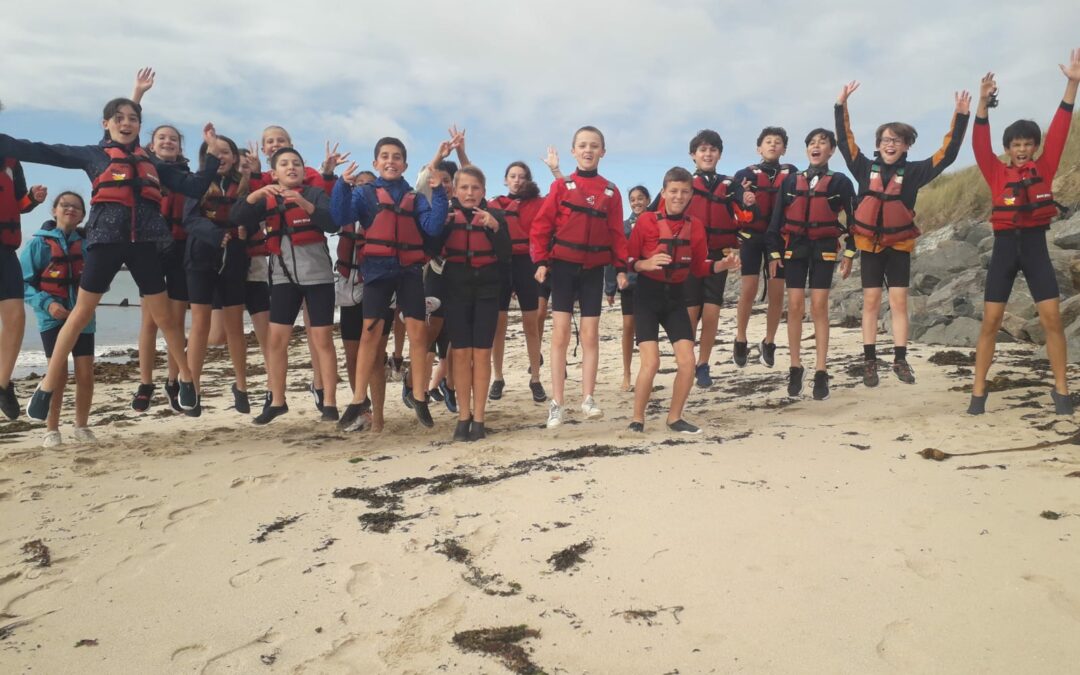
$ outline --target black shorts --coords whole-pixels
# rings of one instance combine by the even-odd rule
[[[217,304],[221,307],[245,305],[246,282],[249,260],[242,248],[238,252],[230,246],[222,270],[187,269],[187,283],[189,300],[192,304],[209,305]]]
[[[1060,291],[1053,265],[1048,252],[1045,228],[1006,231],[995,233],[993,247],[987,277],[984,298],[985,302],[1007,303],[1018,272],[1023,272],[1032,298],[1036,303],[1059,297]]]
[[[683,284],[683,291],[687,307],[700,307],[706,304],[722,306],[727,279],[727,269],[717,274],[712,274],[703,278],[690,275]]]
[[[539,293],[539,285],[535,279],[536,267],[528,255],[514,255],[509,263],[503,266],[503,281],[502,296],[500,300],[500,311],[508,311],[512,295],[516,294],[519,308],[523,312],[536,311],[538,307]]]
[[[429,353],[433,353],[438,355],[440,359],[446,359],[450,345],[450,337],[449,330],[445,321],[440,329],[439,333],[429,346]]]
[[[836,262],[832,261],[824,261],[819,257],[810,256],[802,258],[785,260],[782,267],[787,289],[806,289],[808,285],[810,289],[823,289],[827,290],[831,288]]]
[[[184,243],[174,241],[166,247],[160,251],[162,269],[165,279],[167,296],[173,300],[187,302],[189,301],[187,282],[187,275],[184,265]]]
[[[7,246],[0,246],[0,301],[16,299],[20,300],[24,299],[24,285],[20,262],[15,250]]]
[[[603,302],[604,266],[588,269],[584,269],[581,265],[559,260],[553,260],[549,269],[549,276],[551,288],[551,311],[573,313],[575,301],[579,303],[582,317],[599,317]]]
[[[622,316],[633,316],[634,312],[634,288],[628,286],[625,290],[619,291],[621,312]]]
[[[274,284],[271,289],[270,306],[270,323],[293,326],[304,302],[306,303],[311,327],[321,327],[332,326],[335,302],[335,291],[333,283],[306,285],[297,285],[289,283]]]
[[[432,317],[441,318],[445,317],[446,283],[443,273],[437,273],[429,266],[423,271],[424,285],[424,293],[425,297],[433,297],[439,299],[440,305],[431,315]]]
[[[79,334],[71,354],[74,357],[94,356],[95,342],[95,337],[94,333],[84,333]],[[60,324],[46,331],[40,333],[44,351],[47,358],[51,359],[58,336],[64,324]]]
[[[449,336],[450,349],[490,349],[493,344],[499,312],[499,296],[467,298],[452,294],[448,300],[448,308],[444,330]]]
[[[550,275],[544,282],[538,284],[538,297],[543,299],[547,302],[550,298],[551,294]]]
[[[363,303],[357,305],[340,307],[340,330],[342,339],[349,341],[357,341],[361,340],[363,328]],[[388,313],[386,319],[383,323],[382,336],[387,336],[391,333],[393,319],[392,315]]]
[[[396,278],[385,278],[372,282],[365,282],[362,306],[364,319],[384,319],[389,315],[391,299],[396,292],[396,301],[397,313],[403,313],[405,317],[425,321],[426,315],[424,283],[421,266],[415,265],[400,270]]]
[[[639,275],[634,299],[635,307],[634,315],[635,335],[637,344],[649,341],[658,341],[660,326],[663,326],[670,342],[674,343],[680,340],[693,340],[694,336],[683,292],[682,284],[668,284]]]
[[[741,276],[761,276],[763,268],[766,276],[769,276],[768,252],[764,233],[739,231],[740,243],[739,253],[741,264]]]
[[[249,316],[269,311],[270,307],[270,283],[261,281],[244,281],[244,298],[243,303]],[[223,309],[222,297],[220,293],[215,291],[212,304],[214,310]]]
[[[81,289],[91,293],[103,294],[108,290],[117,273],[126,265],[142,296],[150,296],[165,292],[166,287],[159,254],[156,244],[152,242],[97,243],[86,249],[84,255],[85,264],[80,284]]]
[[[890,248],[874,253],[864,251],[860,252],[860,274],[863,289],[872,288],[881,288],[886,284],[891,288],[907,288],[910,284],[911,253]]]

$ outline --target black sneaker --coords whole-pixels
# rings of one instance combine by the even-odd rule
[[[802,367],[791,367],[789,370],[789,380],[787,388],[787,393],[789,397],[796,397],[800,396],[804,385],[804,377],[805,369]]]
[[[469,435],[471,421],[471,417],[469,420],[459,420],[457,424],[453,435],[452,440],[456,442],[465,442],[470,440]]]
[[[547,398],[546,392],[541,382],[537,381],[529,384],[534,402],[541,403],[545,402]]]
[[[913,370],[906,360],[896,360],[892,367],[893,371],[901,382],[908,384],[915,384],[915,375]]]
[[[193,382],[178,381],[178,400],[180,408],[184,411],[190,410],[196,407],[199,403],[199,397]]]
[[[348,432],[356,430],[366,425],[365,416],[370,412],[371,406],[371,400],[368,399],[358,404],[351,403],[347,405],[337,424],[339,430]]]
[[[202,411],[201,401],[192,408],[184,411],[184,414],[189,417],[201,417]]]
[[[339,421],[339,413],[336,406],[332,406],[324,405],[321,413],[320,422],[333,422],[335,423]]]
[[[759,354],[760,362],[767,367],[771,368],[774,367],[775,361],[775,353],[776,347],[775,343],[768,343],[763,340],[759,345]]]
[[[288,412],[289,409],[287,403],[280,406],[275,406],[271,405],[265,408],[262,413],[253,419],[253,423],[257,425],[263,425],[267,424],[277,417]]]
[[[830,395],[829,388],[829,377],[826,371],[820,370],[815,372],[812,394],[814,400],[822,401],[828,399]]]
[[[429,397],[438,402],[444,402],[444,396],[437,386],[436,388],[429,390],[428,393]]]
[[[644,433],[644,426],[643,422],[632,421],[628,426],[628,430],[633,432],[640,433]]]
[[[413,399],[411,389],[409,385],[409,379],[406,372],[402,379],[402,385],[401,398],[404,405],[409,409],[413,409]]]
[[[449,412],[456,414],[458,411],[458,407],[456,399],[456,390],[449,388],[444,377],[439,384],[439,388],[444,398],[444,402]]]
[[[246,414],[250,414],[250,405],[247,393],[238,389],[235,383],[231,387],[234,400],[234,407],[239,413]]]
[[[981,415],[985,413],[985,407],[989,393],[985,393],[981,396],[977,396],[973,394],[970,399],[969,406],[967,410],[967,414],[972,415]]]
[[[0,412],[10,420],[13,421],[19,418],[20,408],[15,391],[15,386],[13,382],[9,382],[9,385],[5,388],[0,388]]]
[[[134,397],[131,403],[132,410],[139,412],[144,412],[148,410],[151,404],[152,395],[156,388],[154,384],[140,384]]]
[[[542,367],[544,364],[544,358],[542,354],[541,353],[539,366]],[[533,375],[532,369],[530,364],[527,370],[527,374],[532,375]]]
[[[424,401],[414,400],[411,401],[412,405],[411,406],[414,411],[419,422],[426,427],[430,428],[434,426],[434,422],[431,415],[426,397]]]
[[[735,341],[733,349],[733,361],[736,366],[740,367],[745,367],[748,357],[748,343],[746,342]]]
[[[39,421],[46,421],[49,411],[51,401],[52,393],[42,390],[39,385],[34,392],[26,407],[26,414],[31,419]],[[9,389],[13,385],[9,385]]]
[[[863,372],[863,382],[866,387],[876,387],[879,383],[879,378],[877,370],[877,359],[864,361]]]
[[[682,419],[676,421],[667,425],[670,430],[675,432],[695,435],[701,433],[701,429],[698,427]]]
[[[268,391],[265,393],[262,411],[265,413],[267,409],[271,406],[272,400],[272,392]]]
[[[322,412],[324,404],[324,390],[316,388],[313,381],[309,386],[309,392],[313,395],[316,411]]]
[[[1059,394],[1056,389],[1052,389],[1051,392],[1052,399],[1055,405],[1055,414],[1060,415],[1073,415],[1073,406],[1071,398],[1068,394]]]
[[[505,381],[501,379],[492,381],[488,396],[489,400],[499,400],[502,398],[505,385]]]
[[[468,441],[474,441],[486,439],[486,433],[484,423],[473,421],[470,425]]]
[[[165,392],[169,401],[170,407],[176,412],[183,412],[179,402],[179,383],[175,381],[166,380],[164,387]]]

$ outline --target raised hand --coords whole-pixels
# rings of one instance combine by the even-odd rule
[[[360,170],[358,165],[355,161],[350,163],[348,167],[345,170],[342,177],[345,182],[354,187],[359,179],[359,174]]]
[[[156,73],[151,67],[144,67],[137,71],[134,82],[132,98],[135,102],[140,102],[144,94],[152,88],[154,84]]]
[[[208,122],[204,127],[203,132],[203,138],[209,148],[213,146],[218,137],[217,136],[215,128],[212,122]]]
[[[980,96],[980,101],[988,101],[992,95],[996,94],[998,88],[993,71],[989,72],[981,79],[979,88]]]
[[[32,198],[37,204],[41,204],[46,200],[48,192],[47,186],[39,185],[33,185],[29,191]]]
[[[326,143],[326,155],[323,163],[321,172],[325,175],[333,174],[338,167],[347,162],[351,152],[342,153],[338,152],[339,144],[335,143],[332,149],[328,140]]]
[[[967,90],[963,90],[954,94],[955,100],[955,112],[958,114],[969,114],[972,97],[970,93]]]
[[[1070,53],[1069,63],[1067,65],[1059,64],[1059,67],[1064,75],[1072,82],[1076,82],[1080,81],[1080,49],[1073,49]]]
[[[841,105],[846,105],[848,98],[859,88],[860,84],[858,81],[853,80],[843,86],[836,102]]]
[[[259,158],[259,151],[257,143],[253,141],[248,141],[247,145],[248,155],[251,159],[251,173],[261,173],[261,162]]]
[[[542,160],[553,173],[559,169],[559,158],[557,150],[554,146],[548,146],[546,157]]]
[[[447,130],[450,137],[450,144],[453,149],[460,149],[464,150],[465,142],[465,129],[458,130],[455,123]]]

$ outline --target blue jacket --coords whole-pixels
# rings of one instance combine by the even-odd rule
[[[376,187],[385,188],[396,202],[413,189],[405,179],[387,181],[380,177],[373,182],[355,189],[340,178],[334,185],[330,200],[330,213],[336,224],[340,226],[358,222],[366,230],[372,223],[377,212],[378,202],[375,191]],[[417,193],[414,210],[424,237],[434,239],[440,235],[446,223],[449,203],[444,189],[440,186],[433,189],[430,201],[421,194]],[[397,257],[365,257],[360,270],[366,284],[382,279],[396,278],[402,272]],[[420,270],[421,265],[414,265],[415,269]]]
[[[66,237],[61,229],[57,227],[54,221],[48,221],[32,237],[19,253],[24,283],[24,302],[34,310],[40,332],[45,332],[62,325],[65,321],[55,319],[48,313],[48,306],[55,302],[59,303],[69,310],[74,308],[77,295],[77,287],[72,287],[73,291],[66,300],[37,289],[37,277],[51,262],[51,251],[45,239],[53,239],[59,242],[66,254],[71,244],[82,239],[78,231],[74,230]],[[92,319],[82,333],[93,334],[95,330],[95,319]]]

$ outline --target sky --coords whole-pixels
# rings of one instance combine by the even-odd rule
[[[992,113],[992,123],[1026,117],[1047,124],[1066,82],[1057,67],[1080,42],[1080,2],[1067,0],[874,3],[740,2],[629,0],[618,2],[483,0],[468,2],[350,2],[327,0],[307,7],[298,3],[189,0],[174,5],[116,0],[106,4],[36,0],[31,11],[6,12],[0,30],[5,62],[0,70],[0,133],[52,143],[89,144],[99,141],[101,108],[109,98],[128,95],[138,66],[154,66],[158,80],[144,100],[144,142],[152,126],[168,121],[185,132],[187,156],[195,155],[205,121],[243,145],[269,124],[283,124],[310,165],[320,164],[326,140],[336,141],[369,166],[375,139],[392,134],[408,144],[411,178],[428,161],[451,123],[465,128],[469,155],[488,175],[488,194],[501,194],[503,170],[510,161],[525,160],[544,189],[551,179],[541,160],[549,144],[558,148],[565,172],[574,168],[568,149],[574,129],[587,123],[603,129],[608,145],[599,171],[626,191],[639,182],[656,189],[668,167],[689,164],[688,141],[700,128],[717,129],[725,141],[720,171],[730,174],[756,160],[755,137],[763,126],[784,126],[792,139],[785,160],[804,167],[803,137],[812,127],[833,127],[833,104],[843,83],[855,79],[863,83],[850,102],[854,132],[866,148],[878,123],[896,120],[912,123],[921,134],[910,154],[917,159],[934,153],[947,129],[957,89],[977,90],[980,77],[991,69],[998,74],[1001,104]],[[83,173],[26,165],[28,182],[88,193],[88,180]],[[43,209],[23,218],[28,233],[49,216]],[[955,169],[973,163],[967,141]],[[844,169],[838,155],[832,168]]]

